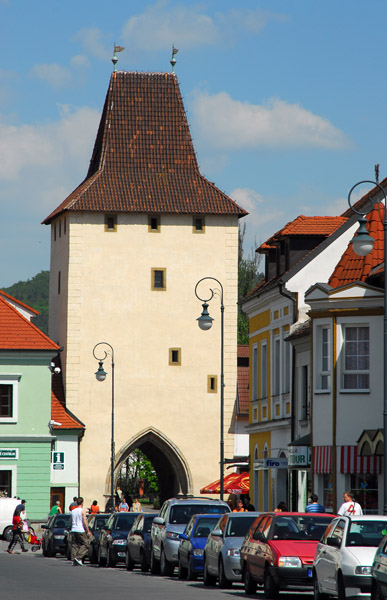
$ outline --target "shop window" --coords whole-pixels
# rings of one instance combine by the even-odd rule
[[[369,474],[366,473],[362,474],[351,474],[351,484],[350,488],[354,495],[357,502],[361,505],[364,514],[378,514],[378,478],[377,474]]]

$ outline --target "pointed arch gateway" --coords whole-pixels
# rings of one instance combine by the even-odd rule
[[[165,499],[181,494],[191,494],[193,489],[192,476],[188,463],[184,456],[177,446],[159,430],[153,427],[149,427],[136,434],[116,453],[115,462],[115,479],[121,465],[134,450],[139,449],[146,455],[151,462],[156,472],[158,478],[160,502],[162,503]],[[109,495],[110,483],[110,469],[106,481],[105,488],[107,495]]]

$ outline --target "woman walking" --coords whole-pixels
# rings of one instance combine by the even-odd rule
[[[10,554],[14,554],[13,550],[18,542],[19,542],[23,553],[29,551],[24,546],[22,529],[23,525],[23,522],[20,517],[20,511],[16,510],[13,517],[13,531],[12,529],[13,536],[11,541],[8,547],[7,552]]]

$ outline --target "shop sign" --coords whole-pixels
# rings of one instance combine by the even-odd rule
[[[14,449],[10,448],[4,449],[0,448],[0,459],[3,460],[17,460],[18,458],[19,449]]]
[[[311,463],[311,448],[308,446],[288,446],[288,463],[289,467],[309,467]]]
[[[53,470],[64,470],[65,454],[66,453],[62,452],[61,452],[56,451],[52,452],[52,466]]]
[[[288,459],[286,458],[265,458],[263,461],[263,468],[268,469],[272,468],[276,469],[285,468],[285,470],[288,466]]]

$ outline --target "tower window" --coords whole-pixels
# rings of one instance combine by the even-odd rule
[[[200,217],[195,216],[194,218],[193,216],[193,233],[204,233],[205,231],[205,221],[204,217],[200,216]]]
[[[148,231],[151,232],[160,232],[160,216],[158,215],[149,215],[148,220]]]
[[[109,214],[105,216],[105,231],[113,232],[117,231],[117,215]]]
[[[166,269],[156,268],[152,268],[151,273],[151,289],[155,291],[165,291],[166,289]]]
[[[207,382],[207,392],[210,393],[217,393],[217,376],[215,375],[208,375]]]
[[[169,365],[180,366],[181,364],[181,348],[170,348],[169,351]]]

